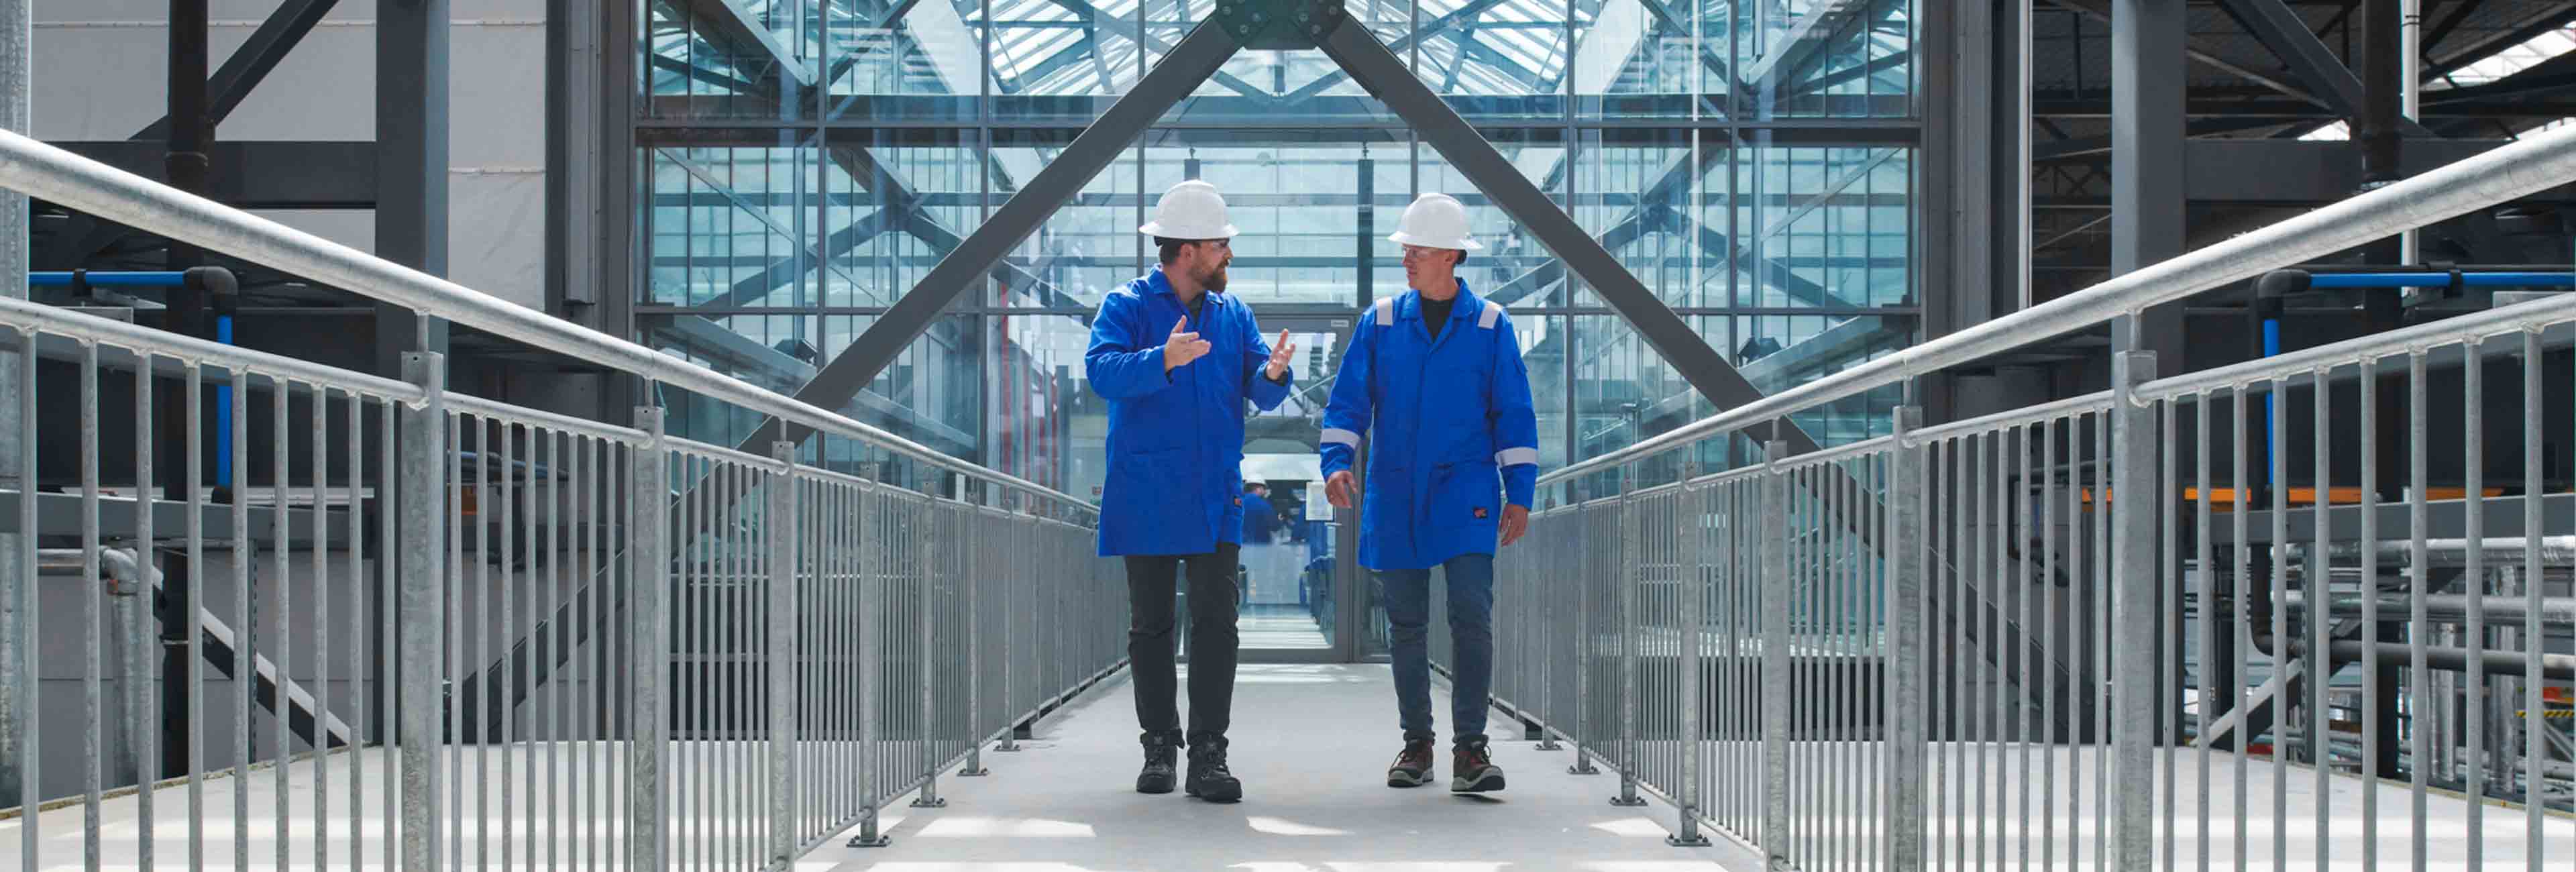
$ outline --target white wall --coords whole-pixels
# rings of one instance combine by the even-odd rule
[[[526,0],[451,0],[450,278],[523,305],[541,307],[544,293],[545,4]],[[123,140],[161,116],[166,105],[167,0],[43,0],[36,7],[34,117],[38,137],[47,140]],[[343,0],[215,132],[221,140],[370,140],[375,133],[373,0]],[[212,0],[211,74],[279,4],[278,0]],[[269,217],[363,250],[373,250],[373,215],[369,212],[269,212]]]

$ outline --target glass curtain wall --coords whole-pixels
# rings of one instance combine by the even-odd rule
[[[838,355],[1213,8],[1210,0],[641,0],[637,93],[636,332],[655,348],[786,391]],[[1767,392],[1814,379],[1916,340],[1922,298],[1915,268],[1919,124],[1911,0],[1354,0],[1348,8],[1732,363]],[[1101,482],[1104,411],[1080,364],[1090,316],[1104,294],[1150,269],[1153,253],[1136,231],[1157,193],[1188,177],[1219,184],[1242,228],[1230,288],[1270,318],[1346,315],[1403,286],[1397,246],[1383,239],[1418,192],[1447,191],[1469,204],[1485,249],[1462,272],[1473,289],[1512,308],[1535,384],[1548,466],[1597,455],[1713,412],[1619,315],[1318,51],[1245,51],[1158,123],[900,356],[844,411],[931,446],[1081,495]],[[1894,396],[1861,398],[1799,422],[1828,444],[1884,433]],[[760,422],[668,395],[673,433],[735,444]],[[821,445],[808,456],[839,467],[867,459],[848,446]],[[1714,468],[1745,460],[1744,446],[1712,446],[1702,461]],[[1300,361],[1308,384],[1330,378],[1332,359]]]

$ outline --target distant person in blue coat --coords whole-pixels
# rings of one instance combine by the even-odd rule
[[[1238,579],[1239,603],[1248,602],[1257,580],[1275,585],[1281,580],[1267,577],[1274,568],[1271,552],[1279,523],[1274,506],[1267,499],[1267,485],[1259,482],[1248,482],[1244,485],[1242,517],[1243,528],[1241,541],[1246,578]]]
[[[1430,781],[1435,754],[1427,646],[1430,568],[1442,568],[1454,646],[1452,792],[1501,791],[1504,772],[1491,759],[1485,730],[1492,674],[1493,554],[1524,535],[1538,472],[1537,430],[1527,374],[1511,320],[1501,306],[1473,294],[1455,273],[1478,244],[1469,236],[1466,210],[1455,198],[1433,192],[1408,207],[1392,240],[1401,244],[1410,292],[1378,300],[1361,318],[1343,358],[1323,420],[1320,453],[1330,501],[1339,508],[1362,502],[1359,562],[1377,574],[1385,600],[1404,748],[1388,772],[1389,786],[1414,787]],[[1364,435],[1371,441],[1366,479],[1354,476],[1353,460]]]
[[[1102,487],[1098,553],[1125,557],[1131,602],[1130,654],[1146,761],[1135,788],[1144,794],[1173,791],[1177,750],[1186,742],[1190,759],[1184,787],[1189,795],[1223,803],[1241,799],[1242,788],[1225,761],[1238,643],[1235,573],[1243,525],[1240,474],[1247,402],[1263,410],[1274,408],[1290,393],[1292,347],[1283,331],[1276,351],[1264,342],[1248,304],[1224,294],[1231,239],[1238,233],[1215,186],[1194,179],[1175,186],[1161,198],[1154,221],[1141,228],[1160,248],[1160,267],[1107,295],[1094,322],[1086,357],[1086,377],[1108,404],[1108,475]],[[1189,589],[1190,713],[1186,735],[1175,707],[1175,584],[1185,566]]]

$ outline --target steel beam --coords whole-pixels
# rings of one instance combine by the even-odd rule
[[[377,0],[376,138],[378,189],[375,239],[377,256],[436,276],[448,273],[449,67],[450,0]],[[395,376],[401,372],[400,355],[413,351],[445,354],[447,329],[441,319],[422,319],[403,306],[379,302],[375,326],[378,373]]]
[[[2281,79],[2267,71],[2258,70],[2219,54],[2204,46],[2191,45],[2186,42],[2183,51],[2193,61],[2236,77],[2257,83],[2275,91],[2321,106],[2328,105],[2324,99],[2293,83]],[[2116,0],[2047,0],[2058,7],[2080,13],[2099,22],[2113,25],[2115,32],[2118,27],[2113,9]]]
[[[1848,23],[1857,19],[1857,8],[1873,0],[1827,0],[1812,6],[1792,22],[1778,46],[1765,52],[1745,70],[1741,82],[1755,89],[1779,86],[1776,75],[1785,71],[1793,74],[1815,57],[1817,52]],[[1908,4],[1890,3],[1889,8],[1904,8]]]
[[[1407,51],[1425,39],[1444,36],[1454,39],[1458,38],[1455,26],[1464,21],[1470,21],[1501,4],[1504,0],[1471,0],[1463,5],[1424,23],[1412,33],[1398,39],[1388,47],[1395,52]],[[1318,96],[1328,89],[1350,78],[1348,70],[1337,70],[1284,95],[1282,103],[1294,103]]]
[[[2422,71],[2423,80],[2429,81],[2442,78],[2460,69],[2485,59],[2506,48],[2524,43],[2538,36],[2576,24],[2576,7],[2567,7],[2549,13],[2519,28],[2494,34],[2489,38],[2463,49],[2442,62],[2430,65]],[[2447,31],[2438,30],[2429,36],[2422,47],[2428,56],[2446,40]]]
[[[815,74],[781,42],[765,23],[754,18],[734,0],[683,0],[692,21],[702,26],[695,32],[710,44],[745,58],[767,58],[775,69],[790,77],[800,89],[814,85]]]
[[[1711,169],[1728,154],[1721,149],[1702,149],[1699,158],[1679,157],[1658,181],[1638,194],[1636,206],[1596,237],[1602,249],[1619,251],[1660,227],[1686,231],[1697,224],[1673,207],[1684,200],[1689,183]],[[1730,268],[1756,275],[1796,299],[1813,305],[1839,307],[1850,305],[1777,258],[1755,258],[1752,248],[1712,228],[1701,226],[1693,236],[1703,248],[1725,257]],[[1563,260],[1543,264],[1487,291],[1487,298],[1509,306],[1564,279]],[[1827,190],[1801,200],[1761,235],[1764,240],[1786,228],[1787,224],[1819,207],[1894,154],[1891,149],[1855,172],[1829,185]],[[1758,259],[1759,267],[1747,266]],[[1487,202],[1499,206],[1489,195]]]
[[[1363,25],[1346,21],[1326,34],[1319,47],[1365,89],[1403,119],[1453,167],[1547,247],[1630,324],[1687,381],[1723,410],[1756,400],[1763,395],[1649,289],[1422,82]],[[1781,437],[1799,452],[1814,451],[1817,443],[1792,423],[1783,422]]]
[[[1116,160],[1143,131],[1210,77],[1238,48],[1221,27],[1203,21],[1124,95],[933,268],[919,283],[794,395],[798,401],[832,409],[846,404],[921,335],[951,303],[977,285],[990,270],[1094,177]],[[785,427],[772,418],[740,444],[758,446],[780,440],[800,442],[813,432],[803,426]]]
[[[2358,77],[2314,34],[2301,17],[2281,0],[2220,0],[2222,6],[2278,57],[2301,82],[2338,114],[2351,117],[2360,113],[2364,89]]]
[[[210,181],[203,195],[243,209],[371,209],[377,204],[379,154],[374,143],[319,141],[233,141],[214,143],[207,155]],[[161,141],[112,141],[57,142],[50,144],[157,182],[167,182],[167,168]]]
[[[336,5],[339,0],[289,0],[269,14],[260,26],[209,79],[205,89],[211,94],[206,113],[208,126],[218,125],[247,98],[299,43]],[[170,134],[170,118],[165,115],[132,136],[132,140],[165,140]]]
[[[723,295],[711,301],[709,305],[727,307],[752,306],[778,289],[794,282],[820,264],[828,264],[834,259],[888,231],[898,220],[895,207],[890,206],[865,215],[829,235],[819,249],[813,251],[814,261],[796,257],[782,258],[771,262],[759,272],[739,280]]]

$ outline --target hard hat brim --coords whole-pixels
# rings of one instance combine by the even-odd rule
[[[1145,235],[1187,241],[1219,239],[1231,239],[1241,235],[1238,227],[1229,223],[1209,233],[1206,228],[1179,228],[1167,227],[1158,221],[1154,221],[1139,227],[1139,232]]]
[[[1469,251],[1481,250],[1483,246],[1472,238],[1434,239],[1416,236],[1400,230],[1386,237],[1391,241],[1401,244],[1443,249]]]

